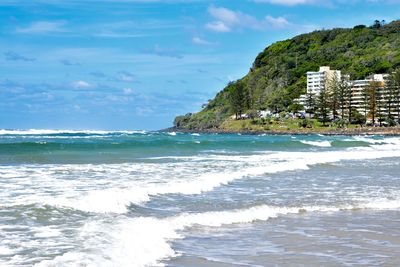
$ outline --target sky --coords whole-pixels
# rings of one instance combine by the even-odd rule
[[[249,70],[257,54],[274,42],[290,38],[302,33],[337,27],[352,27],[359,24],[371,25],[375,19],[390,21],[400,18],[400,0],[325,0],[223,0],[219,1],[203,0],[0,0],[0,129],[45,129],[154,130],[170,127],[175,116],[197,111],[230,81],[243,77]]]

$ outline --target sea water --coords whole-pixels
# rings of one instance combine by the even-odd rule
[[[110,132],[104,131],[60,131],[44,130],[16,131],[0,130],[0,266],[336,266],[341,265],[400,266],[400,138],[377,136],[333,136],[307,135],[302,136],[215,134],[195,134],[131,131]]]

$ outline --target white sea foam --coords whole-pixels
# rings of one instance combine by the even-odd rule
[[[353,139],[357,141],[360,141],[372,144],[377,145],[389,144],[400,145],[400,138],[398,137],[393,137],[377,138],[373,136],[354,136]]]
[[[384,210],[396,210],[400,208],[400,199],[392,189],[382,192],[373,187],[363,188],[366,194],[360,193],[358,185],[347,195],[338,194],[340,203],[350,203],[331,207],[335,201],[328,196],[330,205],[320,206],[276,207],[264,205],[239,210],[182,214],[162,219],[152,217],[128,218],[128,208],[131,203],[140,204],[164,194],[200,194],[237,180],[257,176],[257,183],[265,174],[308,169],[311,165],[338,162],[345,160],[358,160],[400,157],[400,138],[365,137],[370,146],[336,150],[289,152],[255,152],[251,154],[235,154],[228,150],[223,154],[213,151],[193,156],[171,157],[160,157],[138,163],[112,164],[61,164],[0,166],[0,208],[11,206],[16,209],[32,209],[25,205],[33,204],[41,209],[46,204],[51,205],[51,214],[74,213],[70,210],[53,209],[54,206],[79,210],[99,214],[83,214],[78,212],[80,218],[77,223],[47,226],[27,226],[17,238],[8,230],[16,227],[5,226],[1,239],[8,241],[0,244],[0,254],[4,254],[3,258],[12,257],[12,265],[25,265],[33,254],[22,256],[13,249],[25,250],[38,249],[38,260],[67,250],[71,251],[53,259],[41,262],[38,266],[161,266],[164,259],[178,256],[177,252],[172,249],[171,240],[182,238],[191,227],[213,227],[217,230],[225,225],[250,223],[257,220],[267,220],[275,217],[306,212],[337,212],[341,210],[357,211],[361,209]],[[389,197],[387,191],[394,194]],[[271,175],[265,179],[273,179]],[[388,164],[394,161],[389,159]],[[389,198],[377,198],[384,196]]]
[[[115,133],[120,134],[131,134],[140,133],[144,134],[147,132],[142,130],[134,131],[124,130],[120,131],[116,131],[94,130],[62,130],[42,129],[38,129],[16,130],[12,130],[0,129],[0,135],[32,135],[65,134],[93,134],[102,135]]]
[[[175,132],[168,132],[167,134],[172,136],[176,136],[178,134]]]
[[[53,228],[49,226],[45,226],[43,227],[39,227],[35,228],[35,234],[34,232],[35,237],[40,238],[50,238],[56,237],[61,235],[61,231],[58,229]]]
[[[1,246],[0,247],[0,255],[12,255],[14,251],[7,247]]]
[[[128,211],[128,204],[133,203],[139,204],[148,201],[150,197],[149,191],[137,189],[138,188],[132,188],[130,189],[117,189],[95,190],[76,198],[70,198],[72,197],[64,198],[63,197],[52,199],[54,198],[48,198],[44,201],[48,204],[59,207],[66,207],[87,212],[104,213],[124,213]]]
[[[241,209],[229,211],[208,212],[191,214],[183,214],[173,217],[158,219],[152,217],[130,218],[121,219],[117,224],[113,225],[91,221],[83,227],[81,235],[86,242],[82,251],[78,252],[67,253],[50,261],[43,261],[37,266],[74,266],[78,263],[90,266],[163,266],[162,261],[180,255],[171,248],[170,240],[183,238],[185,228],[197,225],[217,228],[226,225],[251,223],[255,221],[264,221],[289,214],[300,214],[306,212],[328,213],[342,211],[351,211],[363,209],[383,209],[396,210],[400,208],[400,200],[391,200],[380,199],[354,205],[336,206],[277,207],[265,205],[256,206],[246,209]]]
[[[301,142],[301,143],[313,146],[324,147],[331,147],[331,142],[329,141],[307,141],[303,140],[299,142]]]
[[[204,192],[212,190],[219,186],[224,185],[234,180],[249,176],[260,175],[266,173],[273,173],[291,170],[308,169],[307,165],[302,162],[295,161],[290,164],[286,162],[279,163],[268,166],[257,166],[238,171],[214,173],[210,173],[199,175],[196,179],[186,180],[177,180],[165,183],[150,183],[123,189],[94,190],[81,197],[75,198],[66,198],[46,199],[47,204],[63,207],[70,207],[79,210],[90,212],[109,213],[124,213],[128,211],[128,205],[131,203],[139,204],[148,201],[151,196],[170,194],[178,194],[191,195],[200,194]]]
[[[147,164],[143,163],[137,164],[68,165],[58,165],[11,167],[0,167],[0,177],[8,178],[3,186],[9,188],[1,193],[0,197],[5,200],[0,206],[35,204],[47,204],[55,206],[71,208],[88,212],[107,213],[126,213],[130,204],[141,204],[158,195],[169,194],[181,194],[185,195],[198,194],[209,191],[238,179],[242,179],[248,177],[287,171],[302,170],[307,170],[311,165],[338,162],[344,160],[361,160],[394,157],[400,157],[400,150],[398,145],[388,144],[374,147],[349,149],[343,151],[305,152],[271,152],[246,156],[242,155],[217,155],[188,157],[184,162],[161,164]],[[35,195],[31,192],[32,184],[35,184]],[[77,179],[70,179],[71,176],[81,178]],[[7,192],[13,192],[12,196]],[[393,138],[392,143],[397,141]]]
[[[28,134],[24,135],[1,135],[0,133],[0,138],[5,139],[54,139],[85,139],[104,138],[109,138],[110,136],[106,134],[102,134],[102,135],[98,134],[84,135],[86,136],[81,135],[77,135],[73,136],[69,135],[68,136],[58,135],[32,135]]]
[[[380,143],[382,142],[382,140],[374,139],[373,137],[363,136],[355,136],[351,138],[354,140],[373,144]]]
[[[190,135],[195,136],[200,136],[200,134],[198,133],[193,133]]]

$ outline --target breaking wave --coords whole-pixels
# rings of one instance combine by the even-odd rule
[[[163,266],[162,261],[180,255],[171,246],[170,242],[175,239],[184,238],[184,229],[196,225],[216,228],[226,225],[251,223],[255,221],[266,221],[271,218],[293,214],[297,214],[313,212],[324,213],[331,212],[365,210],[369,209],[378,210],[396,210],[400,208],[400,200],[377,199],[369,202],[362,202],[356,205],[348,205],[335,207],[325,206],[278,207],[263,205],[242,209],[229,211],[209,212],[190,214],[182,214],[178,216],[159,219],[151,217],[129,218],[122,219],[118,224],[112,226],[107,224],[91,221],[84,226],[81,235],[87,240],[82,252],[69,252],[50,261],[44,261],[36,266],[75,266],[79,263],[88,266],[132,266],[136,267],[149,266]],[[92,255],[87,253],[94,244],[104,244]]]
[[[48,204],[53,206],[71,208],[87,212],[108,213],[127,213],[129,204],[141,204],[159,195],[172,194],[194,195],[209,191],[239,179],[287,171],[306,170],[312,165],[338,162],[346,160],[361,160],[396,157],[400,157],[400,149],[392,144],[338,151],[302,152],[286,152],[266,153],[246,156],[240,155],[218,155],[185,157],[185,163],[178,163],[168,164],[163,167],[155,164],[115,164],[87,165],[52,165],[39,168],[35,166],[20,168],[16,167],[10,168],[0,166],[0,176],[23,177],[30,174],[32,180],[32,172],[37,172],[38,182],[54,183],[59,182],[57,190],[63,190],[63,196],[41,196],[39,190],[34,197],[30,194],[21,196],[18,200],[4,195],[5,199],[10,198],[12,203],[40,203],[44,201]],[[105,186],[93,184],[93,189],[90,185],[92,180],[83,181],[79,184],[86,190],[76,192],[75,190],[68,191],[66,188],[76,187],[72,181],[60,180],[53,176],[58,172],[65,172],[79,176],[91,174],[95,177],[105,177]],[[129,182],[135,172],[144,174],[148,179],[138,182]],[[115,176],[126,178],[125,186],[121,187],[113,183],[111,179]],[[197,170],[192,167],[194,161],[199,161]],[[153,176],[163,177],[161,180],[152,178]],[[6,201],[1,205],[7,205]],[[165,177],[172,177],[166,180]]]

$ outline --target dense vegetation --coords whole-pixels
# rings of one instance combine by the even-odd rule
[[[321,30],[297,36],[291,39],[275,43],[268,47],[257,56],[248,74],[241,79],[230,83],[210,101],[203,110],[197,113],[177,117],[174,122],[174,127],[189,129],[201,129],[218,128],[231,115],[249,111],[269,109],[277,113],[284,111],[293,111],[299,108],[293,101],[306,91],[306,72],[319,70],[319,66],[330,66],[334,69],[342,70],[342,73],[349,74],[352,79],[360,79],[372,73],[387,73],[400,67],[400,19],[387,24],[377,21],[371,26],[358,25],[351,29],[343,29]],[[230,104],[236,101],[236,105]]]

